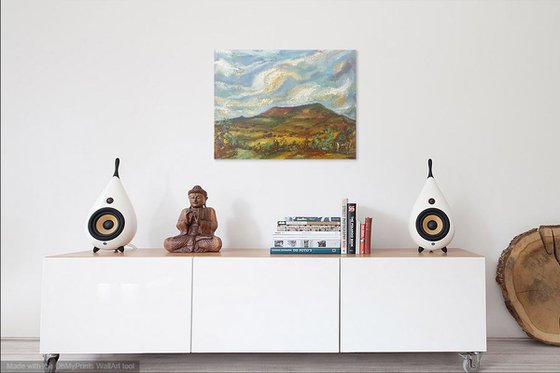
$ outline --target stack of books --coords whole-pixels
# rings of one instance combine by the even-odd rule
[[[371,253],[372,239],[371,241],[373,219],[370,217],[366,217],[364,222],[358,219],[357,207],[357,203],[348,201],[348,197],[342,200],[341,219],[341,254],[345,254],[366,255]]]
[[[277,228],[273,235],[272,247],[270,249],[271,254],[341,254],[341,217],[321,217],[299,216],[291,216],[277,222]]]

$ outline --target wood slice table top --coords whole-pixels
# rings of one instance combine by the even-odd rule
[[[498,264],[496,279],[500,285],[506,306],[523,330],[530,336],[547,344],[560,345],[560,225],[555,226],[542,226],[537,229],[533,229],[514,238],[507,249],[503,252]]]

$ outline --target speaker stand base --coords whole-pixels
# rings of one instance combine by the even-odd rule
[[[100,249],[96,247],[93,248],[93,253],[97,253]]]
[[[422,253],[424,250],[424,248],[420,247],[418,247],[418,253]]]

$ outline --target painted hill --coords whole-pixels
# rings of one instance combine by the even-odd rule
[[[258,115],[249,118],[241,117],[219,121],[215,121],[215,158],[244,158],[247,154],[247,158],[355,158],[355,135],[356,125],[355,120],[338,114],[318,103],[291,107],[273,107]]]
[[[322,117],[339,116],[338,114],[319,103],[305,105],[292,107],[274,107],[262,113],[255,117],[268,118],[283,118],[306,117]]]

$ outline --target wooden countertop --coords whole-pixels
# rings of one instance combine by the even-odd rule
[[[226,248],[217,253],[170,253],[162,248],[155,248],[145,249],[139,248],[137,249],[125,249],[125,253],[115,253],[111,250],[102,250],[94,254],[91,250],[58,255],[46,256],[50,258],[104,258],[127,257],[147,258],[176,257],[190,257],[213,258],[225,257],[228,258],[260,258],[264,257],[279,258],[293,257],[306,258],[334,258],[353,259],[358,260],[372,258],[462,258],[468,257],[477,258],[481,258],[482,256],[462,249],[454,248],[450,248],[448,253],[443,253],[440,249],[433,252],[427,250],[418,255],[416,248],[405,249],[401,248],[395,249],[373,249],[371,254],[367,255],[307,254],[270,254],[269,249],[230,249]]]

